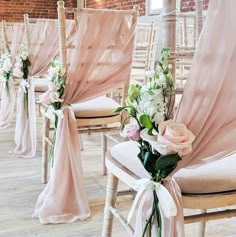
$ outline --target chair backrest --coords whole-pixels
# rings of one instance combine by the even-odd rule
[[[196,41],[196,16],[195,14],[191,14],[181,13],[183,14],[178,14],[177,19],[177,43],[176,47],[178,51],[194,50],[195,49]]]
[[[127,94],[130,76],[130,71],[132,59],[133,43],[134,34],[133,30],[136,24],[137,13],[129,11],[97,9],[78,9],[77,14],[78,19],[79,22],[77,30],[79,32],[75,35],[74,44],[75,48],[67,52],[68,47],[65,37],[65,12],[63,0],[58,2],[59,36],[60,38],[59,43],[61,67],[66,71],[68,66],[69,75],[67,81],[77,73],[77,77],[78,83],[84,83],[83,78],[92,83],[104,83],[104,88],[98,89],[104,92],[106,87],[108,92],[117,88],[118,84],[116,82],[114,87],[112,89],[107,80],[109,78],[120,82],[119,86],[124,86],[123,99]],[[105,19],[112,20],[109,22]],[[129,45],[132,46],[130,51]],[[89,23],[93,21],[93,25]]]
[[[139,81],[140,80],[145,83],[145,71],[147,71],[154,70],[155,66],[155,61],[157,42],[157,28],[153,21],[150,23],[138,23],[136,30],[135,46],[134,51],[132,67],[131,79],[137,80]]]
[[[9,51],[7,40],[5,28],[6,23],[7,22],[3,21],[1,23],[1,43],[0,41],[1,45],[0,46],[1,46],[0,51],[1,49],[1,53],[3,53],[7,51]]]
[[[195,50],[196,46],[202,27],[202,23],[204,18],[202,15],[202,5],[197,5],[197,11],[192,14],[181,13],[177,15],[177,23],[176,32],[177,36],[176,49],[176,81],[176,85],[177,93],[182,94],[187,79],[192,65],[192,60]]]

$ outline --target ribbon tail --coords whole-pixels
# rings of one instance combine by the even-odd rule
[[[156,193],[159,200],[159,204],[161,211],[162,209],[163,214],[165,217],[169,217],[176,216],[177,214],[177,208],[174,200],[169,192],[162,184],[158,183],[156,186]]]
[[[128,214],[127,221],[128,225],[129,224],[132,218],[135,211],[137,205],[143,193],[146,189],[151,183],[150,180],[142,179],[136,182],[137,185],[139,182],[142,183],[140,188],[139,188],[133,203],[131,208]]]

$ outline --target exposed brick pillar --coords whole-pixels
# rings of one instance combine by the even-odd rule
[[[181,11],[186,12],[191,11],[195,11],[195,0],[181,0]],[[203,0],[203,10],[206,10],[208,6],[210,0]]]
[[[14,22],[23,21],[23,14],[29,14],[30,19],[31,18],[57,18],[57,0],[26,0],[22,1],[16,0],[0,0],[0,21],[5,20],[9,22]],[[65,0],[65,6],[68,7],[73,8],[77,6],[77,0]]]

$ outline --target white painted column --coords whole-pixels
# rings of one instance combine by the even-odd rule
[[[172,73],[174,81],[175,79],[175,72],[176,58],[175,54],[176,52],[176,21],[177,23],[176,14],[176,0],[163,0],[163,11],[164,17],[163,15],[162,32],[162,47],[165,48],[167,47],[171,49],[171,55],[170,62],[172,65]]]
[[[63,75],[66,71],[66,64],[67,60],[66,55],[66,40],[65,23],[65,12],[64,1],[61,1],[61,0],[57,2],[58,6],[57,10],[58,12],[58,19],[59,25],[58,23],[59,37],[59,43],[60,61],[60,65],[62,69],[62,73]]]
[[[86,0],[77,0],[77,9],[81,9],[85,7],[86,3],[85,5]]]

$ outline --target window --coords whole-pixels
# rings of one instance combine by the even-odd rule
[[[161,11],[163,7],[163,0],[148,0],[148,15],[150,15],[159,14]]]

